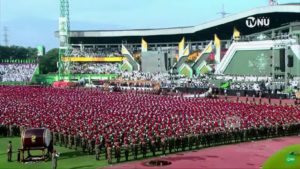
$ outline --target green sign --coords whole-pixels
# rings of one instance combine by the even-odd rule
[[[293,154],[289,154],[286,159],[286,162],[290,164],[297,162],[296,161],[296,156]]]

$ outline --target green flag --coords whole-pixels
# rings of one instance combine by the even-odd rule
[[[223,89],[228,89],[230,87],[230,83],[228,82],[226,82],[222,84],[221,87]]]
[[[286,162],[290,164],[297,162],[296,161],[296,156],[293,154],[289,154],[288,156],[287,154]]]

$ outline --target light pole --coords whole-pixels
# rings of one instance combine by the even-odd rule
[[[61,62],[70,62],[70,60],[66,61],[62,61],[62,57],[68,56],[70,47],[69,42],[70,21],[69,20],[69,1],[67,0],[60,0],[60,8],[59,27],[59,38],[60,42],[59,53],[59,61],[58,65],[59,75],[59,80],[63,80],[62,79],[63,74],[65,74],[67,66],[64,66],[66,65]],[[66,72],[70,75],[70,71]]]
[[[2,0],[0,0],[0,28],[2,28]],[[1,39],[0,39],[0,46],[1,46]],[[1,31],[0,31],[1,34]],[[1,30],[1,29],[0,30]]]

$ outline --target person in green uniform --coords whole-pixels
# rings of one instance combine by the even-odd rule
[[[52,169],[57,169],[57,162],[59,155],[56,151],[57,150],[53,150],[52,157]]]
[[[12,160],[12,143],[13,142],[9,141],[7,149],[7,159],[10,163]]]
[[[125,157],[126,161],[128,161],[129,153],[129,146],[127,142],[126,141],[124,145],[124,149]]]

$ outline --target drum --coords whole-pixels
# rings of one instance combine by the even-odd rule
[[[50,130],[49,130],[45,128],[36,128],[32,129],[28,129],[22,132],[21,137],[21,141],[24,149],[39,148],[45,147],[49,147],[51,139],[51,135]]]

